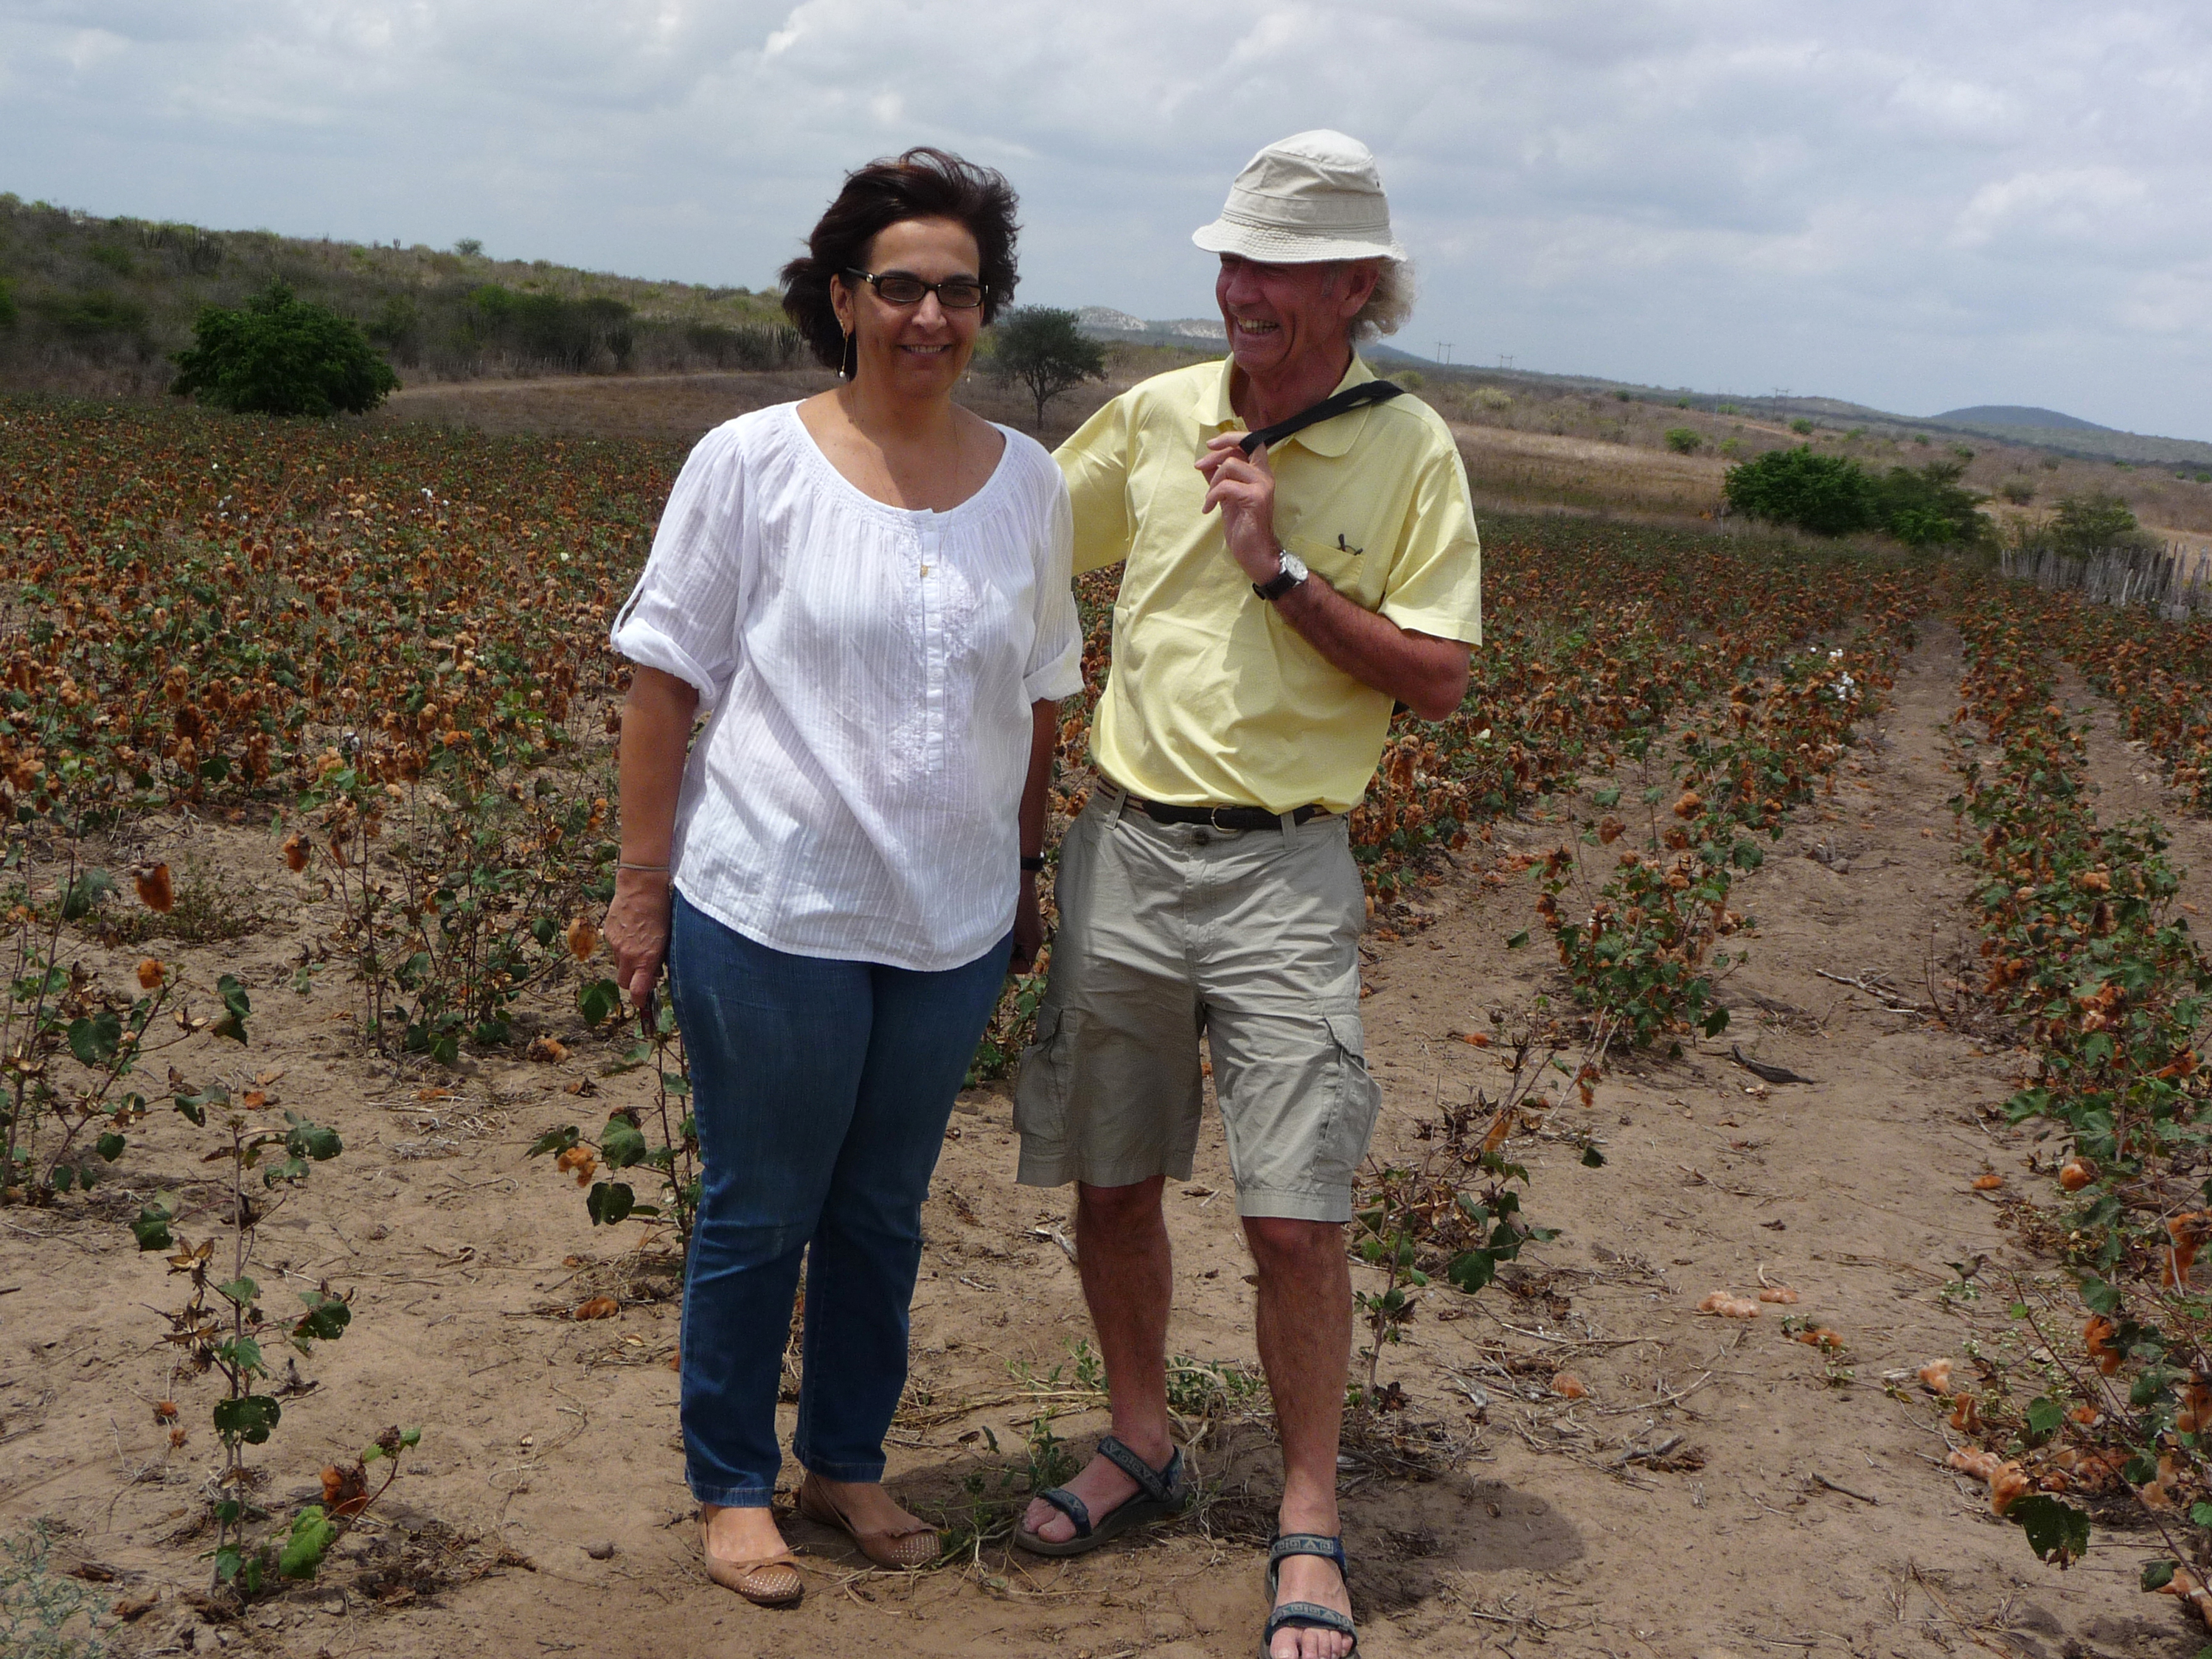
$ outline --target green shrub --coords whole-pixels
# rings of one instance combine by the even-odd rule
[[[100,265],[120,276],[130,276],[135,269],[135,263],[126,249],[116,245],[102,243],[94,245],[87,251],[88,258]]]
[[[2000,483],[1998,493],[2006,501],[2014,505],[2025,505],[2032,500],[2035,492],[2033,481],[2024,478],[2012,478]]]
[[[1692,453],[1701,447],[1704,441],[1702,435],[1694,429],[1684,427],[1668,428],[1664,434],[1664,441],[1670,451],[1685,454]]]
[[[634,341],[629,306],[605,295],[572,300],[549,294],[513,291],[493,283],[477,288],[471,296],[467,321],[470,330],[481,342],[507,348],[520,356],[582,373],[604,349],[619,367],[627,362]]]
[[[1718,447],[1719,453],[1725,457],[1732,459],[1741,453],[1741,443],[1740,439],[1732,436],[1720,442]]]
[[[3,278],[0,278],[0,327],[13,326],[18,319],[18,311],[10,284]]]
[[[79,340],[91,340],[107,334],[143,334],[149,319],[144,307],[102,289],[47,298],[39,307],[54,326],[64,334]]]
[[[2204,471],[2199,470],[2194,476],[2195,481],[2201,483],[2212,483],[2212,471]]]
[[[342,410],[359,414],[376,406],[399,382],[356,324],[318,304],[298,301],[285,283],[274,282],[241,309],[204,307],[194,325],[195,345],[173,356],[180,372],[170,389],[237,412],[324,416]]]
[[[1978,511],[1980,496],[1960,484],[1964,463],[1938,460],[1917,470],[1896,466],[1875,486],[1877,521],[1882,531],[1910,546],[1978,544],[1990,535],[1990,522]]]
[[[453,245],[453,252],[465,258],[481,257],[483,246],[480,239],[468,237],[460,239]]]
[[[2062,496],[2052,519],[2025,538],[2030,545],[2046,546],[2071,557],[2106,551],[2155,550],[2160,545],[2156,538],[2142,531],[2133,513],[2123,499],[2105,491]]]
[[[1809,436],[1814,430],[1814,422],[1807,418],[1800,417],[1790,421],[1790,426],[1792,432],[1803,436]]]
[[[1821,535],[1838,535],[1872,527],[1879,521],[1876,487],[1863,469],[1846,458],[1815,455],[1808,446],[1769,452],[1728,471],[1723,489],[1729,508],[1746,516],[1796,526]]]
[[[1617,389],[1613,394],[1615,399],[1623,403],[1633,401],[1632,394],[1626,389]]]
[[[1953,445],[1950,453],[1962,463],[1971,463],[1976,457],[1976,452],[1972,447],[1963,445]]]

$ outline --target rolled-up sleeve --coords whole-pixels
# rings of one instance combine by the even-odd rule
[[[1060,700],[1081,691],[1082,636],[1080,621],[1072,587],[1073,520],[1067,490],[1056,469],[1048,469],[1052,501],[1046,544],[1039,550],[1035,605],[1035,635],[1022,686],[1025,701]]]
[[[743,454],[734,422],[709,433],[691,452],[672,489],[644,570],[610,633],[612,648],[631,661],[657,669],[685,681],[698,691],[702,712],[719,703],[734,674],[738,660],[737,617],[744,587]]]

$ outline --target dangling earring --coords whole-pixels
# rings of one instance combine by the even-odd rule
[[[844,349],[841,360],[839,375],[840,380],[848,383],[854,379],[857,370],[857,354],[853,331],[846,330],[844,336]]]

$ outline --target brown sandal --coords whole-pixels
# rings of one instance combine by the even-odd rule
[[[895,1570],[910,1570],[927,1566],[938,1559],[943,1546],[937,1529],[924,1522],[901,1532],[861,1533],[848,1521],[811,1472],[803,1482],[797,1497],[797,1510],[806,1518],[842,1530],[858,1545],[865,1555],[877,1565]]]
[[[797,1605],[805,1592],[797,1559],[787,1548],[773,1556],[747,1562],[728,1562],[717,1559],[711,1553],[708,1525],[702,1518],[700,1528],[702,1556],[708,1575],[715,1583],[734,1591],[750,1602],[764,1607],[784,1607]]]

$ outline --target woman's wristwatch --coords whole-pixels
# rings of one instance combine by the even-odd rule
[[[1279,568],[1278,574],[1265,584],[1253,583],[1254,592],[1265,601],[1277,601],[1305,580],[1310,574],[1308,567],[1294,554],[1285,549],[1279,549]]]
[[[1042,872],[1045,867],[1045,859],[1040,854],[1021,856],[1019,862],[1021,871],[1024,873],[1036,873]]]

